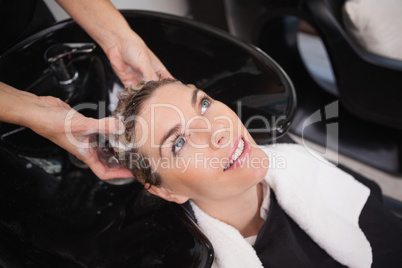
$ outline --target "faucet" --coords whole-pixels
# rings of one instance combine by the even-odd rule
[[[44,55],[45,59],[49,64],[60,85],[68,85],[74,82],[79,77],[78,71],[74,67],[69,61],[72,54],[83,53],[89,53],[93,51],[97,46],[93,43],[61,43],[50,46],[46,51]]]

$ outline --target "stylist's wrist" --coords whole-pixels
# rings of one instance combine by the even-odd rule
[[[108,51],[113,48],[120,45],[128,40],[131,42],[138,42],[142,41],[141,37],[136,34],[131,28],[128,23],[124,20],[117,25],[110,29],[96,35],[92,36],[106,54],[108,54]]]
[[[109,59],[114,55],[113,53],[117,50],[119,50],[119,56],[122,57],[124,52],[123,50],[125,46],[129,45],[130,46],[142,48],[147,48],[147,46],[141,37],[135,33],[132,29],[128,27],[127,29],[119,31],[119,33],[114,33],[106,40],[102,43],[99,43],[101,47]]]
[[[41,117],[42,112],[43,108],[42,107],[40,98],[36,95],[26,92],[20,96],[21,101],[19,102],[18,107],[15,111],[14,116],[15,116],[12,123],[30,128],[35,128],[38,121],[38,117]]]

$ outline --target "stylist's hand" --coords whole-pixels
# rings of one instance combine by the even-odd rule
[[[105,51],[109,59],[114,70],[126,88],[127,87],[132,84],[137,85],[142,81],[157,80],[164,78],[171,77],[171,75],[160,61],[137,34],[131,31],[130,35],[119,41],[116,41],[115,45]]]
[[[142,81],[157,80],[160,78],[172,77],[160,61],[146,45],[139,35],[135,33],[122,15],[113,5],[109,0],[56,0],[71,17],[100,45],[108,57],[114,70],[124,85],[126,87],[133,84],[137,85]]]
[[[119,167],[121,166],[110,167],[106,164],[105,160],[99,157],[97,150],[100,150],[96,146],[95,137],[97,133],[114,134],[118,134],[124,131],[124,124],[113,118],[95,119],[86,117],[73,109],[67,104],[59,99],[49,96],[40,97],[36,107],[36,111],[33,111],[36,119],[29,123],[28,127],[40,135],[50,140],[66,150],[73,154],[79,159],[86,163],[93,172],[101,179],[106,179],[132,177],[132,174],[126,169]]]

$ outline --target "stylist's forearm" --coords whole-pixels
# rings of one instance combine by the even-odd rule
[[[33,111],[37,105],[38,100],[37,96],[31,93],[15,89],[15,88],[1,82],[0,83],[0,121],[10,123],[26,126],[30,120],[34,120],[29,118],[33,113]]]
[[[124,18],[109,0],[56,0],[59,4],[102,48],[105,52],[117,44],[115,43],[122,38],[126,32],[131,31],[130,27]]]

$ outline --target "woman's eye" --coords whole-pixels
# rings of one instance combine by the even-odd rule
[[[183,137],[180,137],[176,139],[174,143],[174,153],[177,153],[179,150],[180,152],[180,150],[186,141],[187,140]]]
[[[201,114],[204,114],[209,106],[210,106],[210,101],[207,99],[203,99],[201,103]]]

